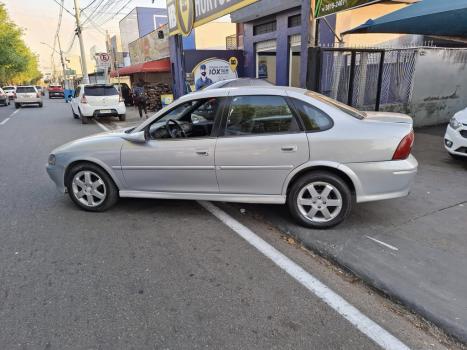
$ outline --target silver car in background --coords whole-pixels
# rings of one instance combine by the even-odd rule
[[[414,139],[411,117],[393,113],[361,112],[321,95],[301,89],[284,87],[243,87],[207,90],[183,96],[135,128],[103,133],[73,141],[52,151],[49,157],[47,171],[61,192],[66,190],[76,205],[85,210],[100,211],[108,209],[121,197],[200,200],[279,204],[286,203],[293,217],[301,224],[313,228],[326,228],[336,225],[346,218],[355,202],[366,202],[407,196],[417,171],[417,160],[410,154]]]

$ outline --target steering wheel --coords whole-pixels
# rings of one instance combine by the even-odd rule
[[[181,125],[180,126],[179,122],[173,119],[168,119],[165,125],[165,127],[172,139],[173,138],[178,138],[178,135],[182,135],[182,137],[186,138],[187,136]],[[172,130],[169,125],[171,124],[171,123],[175,125],[176,127],[180,132],[181,133],[178,133]]]

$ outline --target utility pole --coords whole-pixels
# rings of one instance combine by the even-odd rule
[[[57,34],[57,38],[59,50],[61,62],[62,67],[63,71],[64,87],[66,90],[68,87],[67,80],[65,63],[64,60],[63,56],[63,52],[61,48],[61,45],[59,36]]]
[[[81,81],[85,84],[89,84],[89,78],[87,68],[87,66],[85,50],[83,42],[81,26],[80,21],[80,15],[79,0],[74,0],[75,13],[76,23],[76,30],[78,37],[80,46],[81,58],[82,65],[83,81]]]

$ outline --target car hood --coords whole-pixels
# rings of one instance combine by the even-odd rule
[[[99,143],[107,141],[110,137],[114,139],[117,138],[124,140],[120,137],[125,134],[125,131],[132,128],[124,128],[110,131],[103,132],[88,136],[69,142],[54,149],[51,153],[55,154],[68,151],[74,149],[87,145],[93,144],[97,146]]]
[[[389,122],[393,123],[397,123],[412,124],[413,122],[412,118],[410,116],[403,114],[399,113],[387,112],[376,112],[368,111],[370,112],[365,112],[366,116],[365,120],[374,121]]]
[[[465,124],[467,124],[467,108],[466,108],[462,110],[457,112],[454,116],[458,122]]]

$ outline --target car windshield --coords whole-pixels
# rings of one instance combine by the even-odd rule
[[[348,114],[355,118],[359,119],[363,119],[366,117],[366,113],[358,110],[345,104],[324,95],[311,91],[307,91],[305,94],[324,103],[332,106],[339,109],[347,114]]]
[[[118,95],[118,93],[117,89],[113,86],[85,86],[84,89],[84,94],[87,96],[109,96]]]
[[[34,87],[30,86],[25,86],[21,87],[17,87],[16,92],[19,93],[35,93],[36,91]]]

